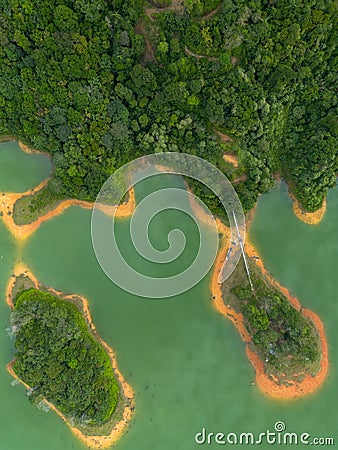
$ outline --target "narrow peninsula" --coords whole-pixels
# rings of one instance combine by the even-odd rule
[[[294,297],[267,272],[259,255],[252,243],[246,241],[245,250],[253,284],[253,291],[250,287],[243,261],[241,261],[226,283],[219,284],[217,279],[229,247],[230,229],[218,221],[218,228],[222,236],[222,246],[219,252],[214,269],[211,285],[212,296],[216,309],[233,322],[246,345],[246,354],[256,370],[256,382],[260,389],[268,396],[282,400],[291,400],[312,393],[322,385],[326,378],[329,366],[328,355],[328,348],[323,324],[318,316],[313,312],[302,307],[298,299]]]
[[[0,216],[7,228],[17,240],[24,240],[28,238],[39,228],[41,224],[52,218],[61,214],[68,208],[74,206],[78,206],[85,209],[92,209],[94,206],[94,202],[56,196],[52,195],[48,187],[51,178],[47,178],[41,182],[38,186],[25,192],[17,193],[13,193],[3,192],[0,201]],[[129,217],[134,210],[135,204],[134,190],[130,188],[126,201],[119,205],[95,205],[108,216],[115,216],[120,218]],[[47,153],[30,147],[19,140],[18,143],[22,151],[29,154],[36,153],[47,155]],[[3,136],[2,142],[16,139],[12,136]]]

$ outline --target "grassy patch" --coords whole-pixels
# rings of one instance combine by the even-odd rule
[[[13,287],[12,290],[12,296],[14,307],[16,303],[16,301],[19,297],[21,293],[27,290],[31,289],[35,287],[34,283],[29,276],[25,275],[26,274],[21,274],[15,278],[15,282]],[[13,278],[16,275],[12,275]]]
[[[57,194],[50,190],[47,186],[42,189],[34,194],[25,196],[21,198],[15,203],[14,208],[14,220],[16,224],[21,225],[28,224],[33,222],[43,215],[54,209],[62,200],[66,200],[64,196],[60,194]]]

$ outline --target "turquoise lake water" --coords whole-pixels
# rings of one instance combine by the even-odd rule
[[[127,432],[114,448],[118,450],[187,450],[201,448],[220,448],[218,444],[198,445],[193,438],[203,427],[211,432],[236,433],[273,431],[275,422],[283,420],[289,432],[308,433],[315,437],[334,437],[338,443],[337,381],[338,357],[337,340],[338,302],[338,245],[336,241],[338,218],[338,188],[331,191],[328,197],[328,211],[320,226],[312,227],[299,222],[292,212],[292,206],[284,184],[280,184],[259,199],[257,210],[250,234],[261,255],[268,270],[307,307],[318,313],[323,321],[329,342],[330,372],[325,385],[314,394],[298,401],[281,402],[268,399],[253,385],[254,371],[246,357],[244,345],[233,325],[213,308],[209,293],[210,274],[188,292],[167,300],[149,300],[126,293],[109,281],[98,265],[92,248],[90,230],[91,212],[77,207],[70,208],[64,214],[44,223],[23,247],[18,248],[0,220],[0,289],[3,300],[0,305],[0,424],[0,450],[65,450],[85,448],[54,413],[37,410],[29,405],[23,386],[13,386],[5,367],[13,355],[13,343],[6,334],[10,312],[4,300],[4,290],[16,258],[23,258],[41,282],[66,293],[78,293],[87,297],[94,322],[102,338],[116,350],[119,368],[136,392],[136,414]],[[7,152],[10,164],[0,167],[0,185],[2,190],[24,190],[34,186],[46,176],[46,158],[42,157],[34,162],[34,176],[26,180],[27,185],[22,187],[17,165],[23,163],[21,151]],[[168,213],[158,219],[151,232],[159,247],[172,224],[179,223],[193,242],[183,254],[182,266],[190,260],[197,230],[190,218],[173,216]],[[121,220],[119,224],[119,243],[125,254],[134,260],[135,266],[144,269],[142,261],[133,257],[133,249],[128,234],[129,220]],[[156,189],[164,182],[179,186],[182,180],[174,178],[163,180],[156,176],[147,185],[139,188],[138,199],[147,191]],[[9,144],[0,144],[0,160],[3,149]],[[271,448],[269,444],[261,444],[259,448]]]

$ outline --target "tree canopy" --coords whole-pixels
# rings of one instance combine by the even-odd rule
[[[224,2],[192,0],[178,1],[153,1],[151,6],[140,0],[109,1],[101,0],[25,0],[3,0],[0,7],[0,134],[14,134],[36,147],[51,152],[55,169],[50,189],[63,195],[93,200],[107,177],[118,167],[140,155],[153,152],[176,151],[196,154],[217,165],[232,181],[245,172],[243,180],[235,185],[246,210],[252,207],[258,194],[272,187],[274,174],[279,171],[289,182],[291,188],[306,210],[315,210],[320,206],[328,189],[334,185],[337,168],[337,52],[337,3],[333,0],[310,0],[306,2],[228,0]],[[222,159],[225,148],[237,154],[241,166],[236,170]],[[221,143],[214,130],[226,133],[235,142]]]
[[[16,338],[15,345],[17,352],[14,367],[15,373],[26,383],[31,387],[29,398],[34,403],[39,403],[44,397],[65,415],[72,425],[101,425],[110,419],[117,405],[119,394],[119,387],[115,377],[110,358],[101,345],[93,338],[88,329],[84,319],[76,306],[69,301],[63,300],[47,292],[30,289],[20,293],[15,302],[15,307],[11,315],[11,325]]]

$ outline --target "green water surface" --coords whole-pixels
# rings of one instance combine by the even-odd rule
[[[0,192],[23,192],[34,187],[46,178],[48,177],[51,171],[51,162],[49,158],[41,154],[28,154],[22,151],[16,141],[8,141],[0,144]]]
[[[44,223],[22,248],[17,248],[0,221],[0,235],[1,253],[4,257],[0,262],[0,287],[3,299],[1,305],[0,376],[0,450],[65,450],[85,448],[71,433],[65,424],[52,412],[46,413],[31,407],[21,386],[11,386],[11,377],[4,371],[13,354],[13,343],[6,335],[9,313],[3,293],[15,257],[22,257],[43,284],[68,293],[78,293],[87,297],[94,322],[102,338],[116,350],[119,368],[136,392],[136,413],[129,429],[115,447],[119,450],[185,450],[201,448],[220,448],[217,444],[197,445],[193,437],[204,427],[210,432],[236,433],[273,431],[275,422],[284,421],[288,431],[307,432],[314,436],[333,436],[338,443],[337,382],[337,359],[338,279],[336,273],[338,262],[338,246],[335,242],[338,219],[338,190],[331,191],[328,198],[328,210],[323,223],[316,227],[310,227],[298,221],[293,215],[290,201],[283,184],[260,198],[251,233],[252,239],[257,246],[267,267],[279,281],[290,289],[306,307],[313,309],[323,320],[328,338],[331,364],[329,377],[321,390],[301,400],[292,402],[278,402],[265,397],[254,384],[254,370],[246,358],[244,345],[233,325],[213,308],[209,290],[210,274],[190,291],[170,299],[157,300],[140,298],[124,292],[107,279],[97,263],[91,244],[90,227],[91,212],[75,207],[68,209],[64,214]],[[176,222],[188,233],[192,243],[183,255],[182,268],[190,257],[197,234],[196,226],[184,214],[178,218],[167,213],[150,229],[155,241],[154,245],[165,246],[168,228]],[[133,260],[136,268],[146,270],[141,259],[133,258],[133,248],[128,234],[129,220],[121,220],[119,224],[119,243],[125,255]],[[153,177],[147,184],[139,187],[137,193],[138,198],[161,185],[160,177]],[[181,180],[171,177],[169,184],[181,185]],[[13,179],[18,179],[13,165]],[[259,448],[271,448],[267,443]]]

